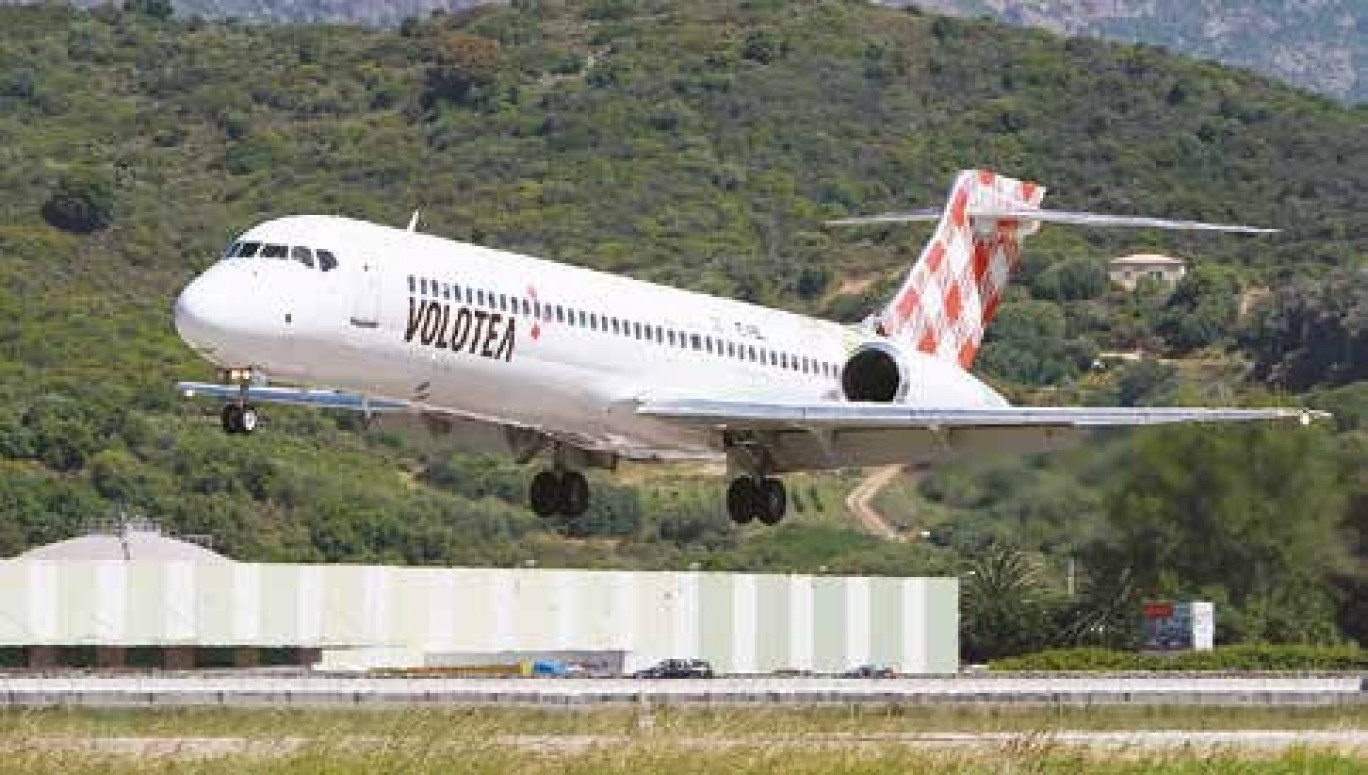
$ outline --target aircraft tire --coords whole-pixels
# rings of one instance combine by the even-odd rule
[[[760,492],[752,478],[748,476],[743,476],[733,479],[728,488],[726,501],[728,513],[732,521],[739,525],[749,523],[757,514],[760,501]]]
[[[786,490],[782,481],[776,478],[766,478],[760,482],[758,504],[758,516],[761,522],[770,526],[778,524],[785,516],[787,505]]]
[[[243,433],[242,412],[242,407],[236,404],[225,404],[222,410],[220,417],[222,426],[225,433],[231,435]]]
[[[576,518],[587,512],[590,502],[590,490],[585,476],[577,471],[568,471],[563,473],[560,482],[561,512],[565,517]]]
[[[561,479],[552,471],[544,470],[534,476],[529,487],[529,504],[533,512],[539,517],[545,519],[552,518],[560,514],[562,497]]]

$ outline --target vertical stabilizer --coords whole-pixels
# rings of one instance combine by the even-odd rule
[[[1022,239],[1037,230],[1040,222],[1001,217],[983,217],[972,213],[1007,212],[1038,208],[1046,189],[1040,186],[981,170],[959,172],[933,236],[899,290],[878,319],[883,334],[905,346],[969,368],[981,344],[984,332],[996,311],[1012,271],[1016,268]]]

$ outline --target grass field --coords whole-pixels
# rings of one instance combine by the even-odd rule
[[[0,772],[163,772],[370,773],[374,772],[565,773],[1075,773],[1079,772],[1278,773],[1368,772],[1368,751],[1303,748],[1149,748],[1129,745],[1094,747],[1070,745],[1050,738],[1053,730],[1352,730],[1368,728],[1368,709],[1104,708],[1062,710],[913,708],[887,711],[621,710],[576,712],[506,711],[297,711],[275,710],[122,711],[54,710],[0,712]],[[1011,733],[972,744],[912,744],[895,736],[951,732]]]

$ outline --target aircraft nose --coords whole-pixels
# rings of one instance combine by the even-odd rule
[[[186,286],[177,298],[174,307],[174,323],[180,337],[193,348],[205,354],[211,353],[223,344],[224,337],[229,331],[233,311],[231,294],[220,283],[215,282],[212,273],[198,277]]]

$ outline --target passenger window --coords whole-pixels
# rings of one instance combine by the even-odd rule
[[[577,312],[578,318],[578,322],[581,327],[587,327],[588,323],[588,317],[587,313],[581,310]]]
[[[522,314],[525,316],[531,316],[531,305],[529,301],[525,298],[523,298],[521,303],[522,307]]]
[[[291,258],[300,262],[310,268],[314,268],[314,262],[313,253],[309,247],[296,246],[291,249]]]
[[[507,296],[504,294],[499,294],[498,299],[498,306],[501,311],[507,311]]]
[[[757,359],[757,353],[756,349],[753,345],[748,347],[749,360],[754,363]]]
[[[485,306],[485,293],[483,289],[479,289],[476,294],[477,302],[480,306]]]
[[[329,250],[316,250],[316,254],[320,268],[325,272],[332,270],[338,266],[338,260]]]
[[[415,277],[410,275],[408,278],[408,285],[410,294],[416,293],[416,284]]]
[[[260,256],[266,258],[287,258],[289,251],[287,246],[274,244],[266,244],[261,251]]]
[[[427,278],[420,278],[420,282],[421,292],[422,295],[428,295],[428,282]]]
[[[557,322],[565,322],[564,308],[560,305],[556,305],[555,309],[556,317]]]
[[[453,300],[459,303],[462,297],[461,294],[461,288],[458,283],[453,283],[451,287],[452,289],[452,296]]]
[[[699,352],[702,348],[702,337],[697,334],[692,334],[690,337],[690,341],[693,349]]]
[[[450,288],[449,284],[444,283],[442,286],[442,294],[444,299],[449,300],[451,297],[450,292]]]
[[[612,333],[616,334],[619,333],[619,320],[613,317],[610,321]]]
[[[634,322],[633,325],[634,336],[637,340],[642,338],[642,325],[638,322]]]
[[[668,332],[668,343],[671,347],[675,345],[675,331],[671,328]]]

